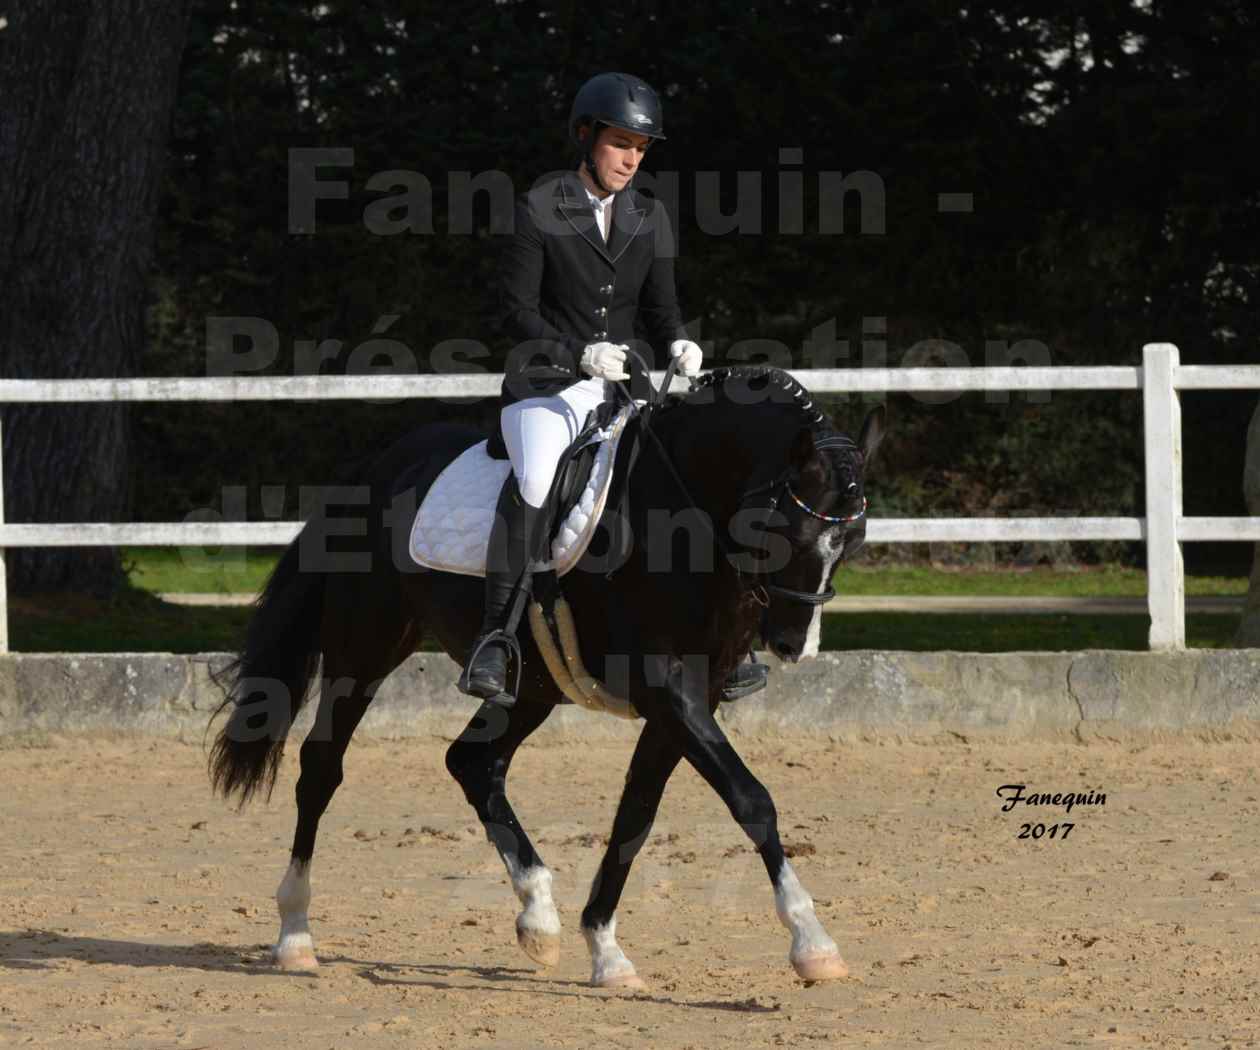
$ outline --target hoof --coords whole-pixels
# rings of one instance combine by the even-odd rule
[[[791,960],[793,967],[800,978],[806,981],[821,981],[841,979],[849,976],[849,971],[839,953],[826,955],[810,955]]]
[[[318,970],[319,964],[314,952],[308,948],[299,949],[282,952],[273,949],[273,961],[279,969],[289,972],[312,972]]]
[[[633,970],[626,973],[608,975],[596,981],[592,982],[595,987],[624,990],[641,990],[646,988],[644,981]]]
[[[524,953],[533,961],[544,967],[552,967],[558,963],[560,954],[560,939],[558,935],[550,934],[524,927],[518,922],[516,932],[518,944]]]

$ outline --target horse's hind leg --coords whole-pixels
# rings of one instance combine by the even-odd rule
[[[447,751],[446,764],[483,824],[488,839],[500,854],[522,907],[515,922],[518,944],[532,960],[547,967],[558,962],[560,921],[551,893],[552,876],[519,823],[506,796],[506,776],[517,747],[551,714],[551,703],[518,701],[511,709],[484,702],[467,727]]]
[[[336,663],[326,662],[321,682],[321,695],[315,722],[300,751],[300,774],[296,787],[298,815],[290,863],[276,894],[281,923],[280,934],[273,953],[275,963],[285,970],[314,970],[318,965],[309,926],[310,870],[319,821],[343,777],[343,757],[352,735],[386,674],[398,664],[401,657],[383,662],[369,678],[338,675]]]
[[[593,883],[588,901],[581,918],[582,931],[592,958],[591,984],[602,987],[639,988],[643,986],[632,963],[616,942],[615,912],[633,861],[644,844],[653,824],[667,781],[681,759],[682,751],[659,726],[650,722],[642,731],[632,758],[607,849]]]

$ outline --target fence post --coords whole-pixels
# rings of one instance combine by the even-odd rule
[[[1174,381],[1179,362],[1179,349],[1170,343],[1151,343],[1143,347],[1144,459],[1145,463],[1148,606],[1150,618],[1149,645],[1150,650],[1176,650],[1185,648],[1184,566],[1177,528],[1182,512],[1182,441],[1180,404]]]
[[[7,577],[6,552],[4,547],[0,546],[0,653],[7,653],[9,649],[7,611]],[[0,413],[0,525],[4,524],[3,457],[3,428],[2,413]]]

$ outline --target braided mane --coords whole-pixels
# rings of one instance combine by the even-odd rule
[[[814,426],[830,426],[830,421],[814,404],[809,393],[797,380],[781,369],[771,366],[724,366],[696,378],[694,389],[688,394],[669,396],[668,405],[680,404],[698,392],[712,388],[716,392],[729,382],[738,381],[751,382],[764,379],[769,385],[782,389],[802,411],[809,416],[808,422]]]

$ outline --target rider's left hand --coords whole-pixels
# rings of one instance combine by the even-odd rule
[[[679,370],[681,375],[690,378],[696,376],[700,371],[702,359],[702,351],[699,345],[689,340],[676,340],[670,344],[669,351],[671,358],[681,358]]]

